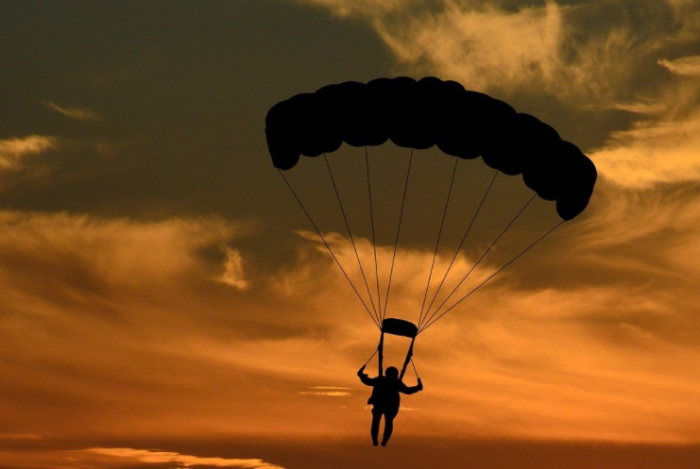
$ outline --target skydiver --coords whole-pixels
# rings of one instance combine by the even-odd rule
[[[393,429],[393,420],[397,416],[400,406],[400,393],[413,394],[423,390],[422,380],[418,377],[418,385],[411,387],[405,385],[399,377],[399,370],[394,367],[387,368],[385,375],[383,371],[383,340],[379,346],[379,368],[377,377],[371,378],[364,372],[366,364],[361,367],[357,374],[364,385],[373,387],[372,393],[367,403],[373,405],[372,414],[371,435],[374,447],[378,445],[378,438],[380,421],[383,414],[385,420],[382,446],[386,446],[391,436]]]

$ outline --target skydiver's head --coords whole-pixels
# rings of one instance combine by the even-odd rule
[[[388,367],[386,370],[386,377],[392,380],[398,380],[399,374],[398,369],[394,367]]]

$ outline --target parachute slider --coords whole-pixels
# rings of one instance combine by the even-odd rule
[[[382,327],[382,333],[406,337],[414,339],[418,333],[418,329],[416,325],[408,321],[395,318],[387,318],[383,320]]]

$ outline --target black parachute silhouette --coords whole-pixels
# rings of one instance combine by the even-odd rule
[[[554,129],[531,115],[517,112],[507,104],[484,94],[466,90],[459,83],[427,77],[417,81],[410,77],[380,78],[367,83],[349,82],[323,87],[314,93],[299,94],[272,107],[266,117],[266,137],[272,161],[365,309],[381,332],[379,347],[358,372],[363,383],[379,387],[383,382],[383,347],[385,334],[407,337],[411,339],[398,379],[403,388],[415,392],[422,389],[422,383],[412,359],[416,337],[462,302],[566,221],[578,216],[588,205],[597,177],[596,167],[574,144],[562,140]],[[427,149],[436,145],[444,153],[463,159],[477,159],[480,155],[485,163],[496,171],[450,263],[431,300],[427,299],[459,159],[455,160],[448,194],[417,325],[405,320],[386,317],[386,313],[413,157],[412,149],[407,171],[392,261],[383,303],[377,261],[369,156],[365,149],[365,159],[376,285],[376,304],[326,155],[338,150],[344,142],[356,147],[378,146],[390,140],[398,146],[415,149]],[[468,272],[441,302],[436,299],[500,171],[508,175],[522,175],[524,183],[543,199],[556,202],[557,213],[563,220],[493,273],[449,307],[448,301],[536,196],[532,195],[530,199],[472,266]],[[323,155],[369,300],[368,305],[283,172],[297,165],[301,155],[312,157]],[[376,447],[380,417],[385,416],[384,446],[388,440],[396,412],[389,412],[372,398],[373,410],[372,436]],[[409,364],[412,364],[419,385],[409,389],[401,382]],[[377,353],[379,378],[369,379],[363,370]]]
[[[471,295],[566,221],[575,218],[587,207],[597,178],[596,166],[573,144],[562,140],[553,128],[530,115],[517,112],[508,104],[481,93],[466,90],[457,82],[428,77],[418,80],[406,77],[377,79],[367,83],[349,82],[326,86],[313,93],[299,94],[272,107],[266,116],[266,137],[272,161],[365,309],[382,333],[378,350],[381,371],[381,347],[385,333],[412,338],[400,375],[402,379],[411,358],[416,337]],[[463,159],[475,159],[480,156],[487,165],[497,170],[431,300],[427,300],[444,222],[452,189],[451,183],[417,325],[404,320],[386,317],[386,313],[413,153],[409,161],[392,262],[383,307],[372,221],[377,303],[373,298],[326,154],[338,150],[344,142],[356,147],[378,146],[390,140],[400,148],[427,149],[436,145],[443,153]],[[534,195],[503,230],[442,302],[436,301],[443,285],[499,172],[512,176],[521,174],[525,184],[544,200],[556,201],[556,210],[562,220],[452,305],[446,304],[488,253],[534,199]],[[365,301],[294,189],[283,173],[298,164],[301,155],[312,157],[324,156],[369,300]],[[369,157],[365,151],[371,217],[372,209]],[[456,159],[452,177],[452,182],[458,164]]]
[[[523,174],[524,183],[545,200],[556,201],[557,212],[563,220],[569,220],[580,214],[587,206],[597,178],[596,166],[575,145],[563,140],[553,128],[530,115],[517,112],[508,104],[481,93],[465,90],[461,84],[432,77],[416,80],[406,77],[377,79],[366,83],[348,82],[326,86],[314,93],[300,94],[272,106],[266,118],[266,137],[274,166],[282,170],[288,170],[296,165],[301,155],[313,157],[338,150],[344,142],[356,147],[381,145],[388,140],[401,147],[426,149],[436,145],[444,153],[465,159],[474,159],[481,156],[487,165],[509,175]]]

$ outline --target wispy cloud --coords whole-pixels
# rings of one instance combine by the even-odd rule
[[[246,279],[244,271],[244,261],[240,251],[224,245],[223,249],[226,257],[224,265],[224,272],[215,278],[218,282],[240,290],[247,290],[250,285],[248,280]]]
[[[327,397],[342,397],[351,395],[351,393],[346,391],[300,391],[299,394],[302,395],[307,395]]]
[[[354,372],[376,345],[376,333],[331,260],[319,253],[320,243],[301,238],[299,262],[259,277],[253,286],[254,296],[207,281],[220,266],[197,254],[230,242],[236,228],[219,220],[180,220],[141,222],[61,215],[5,214],[0,233],[0,295],[6,320],[0,323],[2,368],[0,396],[14,408],[8,423],[41,434],[49,431],[89,436],[108,419],[115,435],[157,434],[181,438],[196,434],[265,434],[344,435],[362,432],[369,417],[359,409],[368,394],[350,389],[358,383]],[[558,237],[559,250],[529,256],[420,338],[415,361],[429,391],[406,399],[405,405],[430,411],[405,413],[404,432],[444,436],[446,427],[470,436],[601,439],[619,441],[696,441],[700,417],[690,404],[700,389],[694,370],[700,353],[679,344],[696,342],[695,289],[673,277],[678,272],[698,273],[691,259],[698,255],[699,212],[685,203],[664,218],[664,203],[632,199],[622,206],[605,206],[602,193],[597,216]],[[401,248],[397,256],[393,310],[400,317],[415,320],[433,252]],[[335,233],[326,236],[345,265],[356,263],[350,243]],[[127,456],[183,464],[178,455],[126,449]],[[665,250],[652,249],[654,239],[670,219],[677,220]],[[648,264],[656,270],[661,259],[666,273],[653,282],[636,266]],[[370,241],[355,239],[363,260],[373,256]],[[379,249],[380,263],[389,266],[394,246]],[[472,266],[469,258],[458,258],[457,275]],[[450,260],[438,255],[436,269],[443,272]],[[133,430],[134,409],[138,409],[141,428]],[[71,374],[64,369],[79,370],[80,382]],[[308,386],[329,381],[333,386]],[[336,404],[347,399],[347,410]],[[479,278],[493,271],[485,267]]]
[[[277,465],[266,462],[260,459],[246,459],[211,457],[201,457],[171,452],[125,448],[91,448],[83,450],[83,452],[135,461],[152,464],[161,464],[165,463],[182,465],[184,467],[195,467],[200,466],[234,468],[255,469],[284,469]]]
[[[310,387],[310,389],[321,390],[352,390],[352,388],[343,387],[335,386],[312,386],[314,387]]]
[[[623,102],[613,103],[605,107],[611,109],[619,110],[642,115],[657,115],[662,113],[668,109],[667,104],[659,101],[649,101],[639,100],[641,101]]]
[[[23,168],[23,161],[30,156],[34,156],[55,148],[57,144],[56,138],[37,135],[31,135],[23,138],[15,138],[0,140],[0,171],[7,170],[17,170]]]
[[[42,101],[42,104],[49,109],[57,113],[74,120],[91,121],[98,121],[102,119],[97,113],[89,109],[82,107],[69,107],[61,106],[51,101]]]
[[[675,74],[686,76],[700,76],[700,56],[696,55],[696,56],[683,57],[678,59],[672,60],[660,59],[657,63]]]
[[[469,88],[486,89],[496,87],[526,85],[536,81],[550,82],[560,66],[563,35],[562,9],[550,1],[543,7],[527,7],[514,12],[508,12],[490,4],[468,4],[446,1],[442,10],[436,13],[427,12],[398,21],[388,18],[384,21],[380,19],[374,23],[378,33],[401,63],[448,78],[457,79]]]
[[[668,183],[699,180],[700,176],[700,112],[680,119],[661,121],[645,121],[637,123],[629,130],[614,132],[606,146],[591,155],[601,174],[615,182],[625,186],[642,188],[651,186],[657,183]]]
[[[700,3],[683,0],[587,3],[546,1],[542,4],[522,6],[502,2],[443,0],[422,3],[398,2],[389,10],[375,9],[372,2],[355,3],[347,0],[297,0],[304,3],[327,9],[337,16],[349,16],[366,22],[389,48],[401,69],[414,74],[434,74],[459,81],[469,88],[490,92],[528,102],[544,96],[553,97],[574,116],[585,110],[617,124],[595,129],[596,140],[609,131],[611,136],[603,146],[599,142],[595,157],[602,175],[623,185],[642,188],[659,183],[680,183],[700,178],[697,104],[700,92],[690,81],[700,75],[700,55],[679,56],[684,49],[692,53],[700,37]],[[645,118],[642,122],[615,120],[603,115],[612,110],[621,110]]]
[[[15,275],[12,283],[16,286],[21,285],[23,280],[31,281],[32,277],[48,275],[52,272],[62,271],[64,280],[70,279],[73,288],[97,288],[100,283],[115,293],[114,287],[139,287],[146,282],[167,283],[168,279],[203,268],[195,250],[232,237],[236,229],[221,219],[172,219],[156,222],[142,223],[125,219],[107,219],[95,218],[85,215],[0,212],[0,248],[5,260],[2,270],[23,265],[23,275]],[[43,292],[50,292],[52,286],[58,286],[57,282],[49,282],[43,286]]]
[[[421,408],[431,408],[431,421],[443,421],[483,435],[527,434],[539,438],[603,439],[617,441],[691,441],[700,421],[700,413],[679,415],[675,405],[665,405],[673,394],[681,401],[700,389],[700,381],[688,372],[697,353],[689,351],[677,342],[698,324],[689,298],[688,283],[678,281],[679,269],[694,277],[689,265],[680,267],[679,258],[694,258],[700,224],[687,224],[696,212],[684,197],[672,196],[678,209],[669,211],[662,199],[640,200],[630,193],[631,200],[624,207],[600,205],[590,227],[585,224],[558,238],[560,245],[550,253],[541,251],[520,262],[516,269],[451,313],[450,317],[421,337],[417,366],[430,372],[433,382],[429,393],[420,396]],[[394,311],[416,311],[419,306],[412,297],[424,290],[414,274],[401,270],[401,303]],[[398,251],[401,264],[419,266],[429,263],[429,253]],[[542,271],[542,264],[551,270],[537,287],[519,288],[518,272],[532,282]],[[655,239],[674,225],[679,231],[660,248]],[[448,410],[454,406],[470,409],[469,418],[462,419]],[[640,411],[640,404],[655,401],[654,412]],[[371,252],[360,242],[360,257],[371,256]],[[446,267],[444,259],[438,259],[438,272]],[[432,432],[424,421],[420,431]],[[334,250],[341,250],[339,239],[334,241]],[[323,292],[318,304],[328,303]],[[625,194],[609,186],[620,198]],[[455,370],[471,370],[465,375]],[[667,320],[665,328],[657,326]]]
[[[307,389],[310,390],[303,391],[299,391],[300,396],[301,395],[319,396],[326,397],[342,397],[351,395],[352,388],[345,387],[329,386],[314,386]]]
[[[294,0],[327,9],[336,16],[358,18],[366,22],[388,46],[401,66],[413,73],[427,73],[458,80],[470,88],[482,90],[497,90],[501,94],[514,94],[524,92],[553,95],[570,102],[580,102],[585,99],[605,104],[629,100],[630,85],[637,73],[648,69],[648,60],[659,52],[698,39],[700,33],[694,25],[700,9],[691,2],[669,0],[665,6],[650,1],[632,4],[565,5],[549,0],[540,6],[531,5],[515,7],[501,3],[478,0],[471,1],[441,0],[434,2],[384,2],[392,7],[378,7],[374,1],[357,2],[346,0]],[[687,73],[696,67],[691,59],[659,62],[679,73]],[[627,19],[632,13],[649,15],[643,25],[631,24]],[[658,9],[666,10],[667,15],[658,15]],[[665,19],[674,16],[676,21],[670,22]]]
[[[43,438],[39,435],[28,433],[18,433],[16,434],[0,434],[0,440],[39,440]]]

